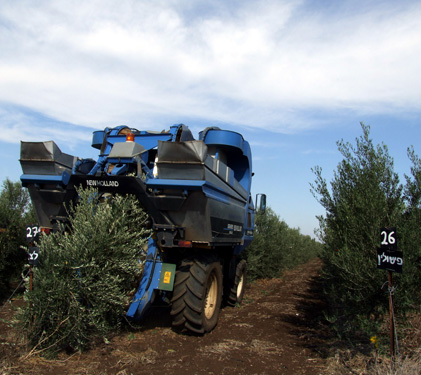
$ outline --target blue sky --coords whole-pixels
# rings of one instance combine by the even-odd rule
[[[315,216],[325,213],[310,192],[309,184],[315,180],[310,168],[320,165],[328,181],[341,158],[335,143],[341,138],[352,141],[361,134],[360,121],[370,125],[372,137],[376,143],[385,142],[395,160],[395,169],[402,177],[411,167],[405,151],[411,144],[420,156],[421,72],[421,1],[291,1],[276,0],[249,1],[125,0],[62,1],[1,0],[0,8],[0,178],[18,180],[21,173],[19,161],[19,140],[55,140],[63,151],[82,157],[93,157],[97,153],[90,146],[92,131],[124,123],[141,130],[163,130],[176,123],[188,124],[195,135],[205,127],[214,125],[242,133],[252,146],[254,169],[253,192],[267,193],[270,207],[291,227],[299,227],[303,233],[311,235],[318,224]]]

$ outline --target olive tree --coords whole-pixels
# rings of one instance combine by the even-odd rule
[[[411,176],[405,176],[406,182],[403,195],[405,203],[405,208],[399,228],[400,236],[398,244],[403,253],[404,259],[404,268],[403,273],[400,278],[400,287],[397,293],[395,293],[395,298],[400,308],[404,311],[411,309],[419,309],[421,298],[421,290],[419,286],[421,278],[421,233],[420,229],[421,217],[421,161],[412,147],[408,149],[408,156],[412,164],[411,169]]]
[[[9,282],[14,276],[19,275],[26,260],[26,252],[20,247],[25,245],[25,228],[27,224],[31,224],[35,219],[29,195],[26,189],[23,188],[19,182],[12,182],[7,178],[3,183],[0,195],[0,298],[5,297],[9,287]]]
[[[389,154],[387,146],[383,144],[375,145],[370,137],[370,127],[361,123],[362,134],[354,144],[341,140],[336,143],[343,159],[338,165],[330,184],[323,178],[321,167],[314,167],[315,181],[311,186],[311,191],[326,211],[325,215],[318,217],[320,225],[320,238],[324,245],[322,255],[324,262],[324,286],[330,309],[329,316],[340,332],[345,333],[368,324],[375,323],[375,318],[384,312],[387,302],[382,286],[385,276],[384,272],[376,269],[377,251],[379,244],[380,228],[399,225],[404,207],[402,195],[402,186],[394,169],[393,160]]]
[[[21,327],[34,351],[53,353],[63,349],[78,350],[87,348],[93,340],[106,338],[110,333],[118,330],[124,320],[126,308],[131,299],[130,295],[138,284],[136,280],[141,276],[143,249],[150,233],[145,227],[147,216],[133,196],[119,196],[103,200],[94,189],[79,190],[79,200],[78,205],[70,209],[68,227],[62,226],[60,231],[47,235],[41,236],[39,243],[40,263],[34,270],[34,289],[24,294],[28,305],[20,314]]]

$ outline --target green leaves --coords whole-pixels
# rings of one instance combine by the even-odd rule
[[[79,201],[77,207],[72,207],[69,213],[70,225],[61,231],[41,238],[40,245],[40,266],[34,269],[34,291],[26,293],[28,308],[22,312],[21,322],[30,344],[38,351],[44,350],[52,352],[64,349],[78,350],[86,348],[95,339],[102,338],[119,328],[124,318],[125,307],[130,301],[134,282],[140,271],[139,263],[149,232],[142,226],[147,217],[133,197],[114,196],[104,201],[95,190],[79,190]]]

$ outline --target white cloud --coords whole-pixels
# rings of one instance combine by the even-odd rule
[[[153,124],[161,117],[182,120],[187,117],[206,119],[282,131],[289,131],[312,126],[319,121],[301,113],[308,111],[350,110],[361,113],[383,113],[387,111],[419,111],[421,100],[419,65],[421,54],[421,6],[417,4],[397,5],[393,2],[372,3],[371,8],[362,2],[349,2],[347,7],[311,9],[313,2],[275,1],[217,3],[176,1],[120,1],[114,0],[85,2],[74,0],[40,1],[4,0],[0,7],[0,101],[28,108],[60,121],[94,127],[123,123]]]
[[[21,140],[28,141],[38,141],[53,140],[57,143],[62,144],[71,150],[75,148],[80,143],[88,144],[92,136],[92,132],[86,129],[73,126],[70,131],[68,124],[61,123],[44,117],[40,122],[40,116],[34,113],[26,112],[17,108],[6,107],[0,108],[0,141],[18,144]]]

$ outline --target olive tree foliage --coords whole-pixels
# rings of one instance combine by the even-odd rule
[[[267,208],[264,213],[261,212],[256,214],[254,238],[252,244],[245,250],[245,256],[247,259],[247,272],[249,279],[270,278],[279,277],[283,270],[292,268],[309,260],[317,256],[321,245],[309,236],[301,234],[299,229],[291,228],[275,214],[271,208]]]
[[[27,224],[33,223],[35,219],[29,195],[26,189],[23,188],[19,182],[13,182],[6,178],[2,185],[2,190],[0,194],[0,299],[7,296],[9,289],[9,283],[12,278],[20,274],[23,268],[26,258],[26,253],[21,247],[25,244],[25,228]]]
[[[33,290],[25,293],[27,308],[22,310],[20,316],[21,328],[33,350],[51,353],[64,349],[79,350],[87,348],[93,340],[105,338],[111,332],[118,330],[124,320],[125,312],[142,270],[142,265],[139,261],[144,253],[144,247],[150,232],[144,226],[147,217],[134,197],[117,196],[104,202],[93,189],[79,190],[79,201],[77,206],[69,209],[69,226],[49,235],[42,236],[39,241],[40,253],[40,265],[34,268]]]
[[[398,246],[403,251],[404,259],[404,271],[400,281],[400,292],[395,294],[395,298],[401,307],[405,310],[413,308],[419,309],[421,302],[421,290],[420,286],[421,274],[421,232],[420,228],[421,218],[421,160],[415,153],[413,147],[408,149],[408,156],[412,164],[411,169],[411,176],[405,176],[406,182],[403,195],[405,203],[405,208],[399,228],[399,233]]]
[[[279,220],[278,216],[274,213],[272,209],[267,208],[265,213],[256,213],[254,237],[253,242],[248,247],[245,252],[245,256],[247,259],[247,271],[249,278],[254,279],[269,277],[275,277],[279,276],[284,257],[284,253],[279,249],[282,247],[284,235],[287,229],[286,223]]]
[[[324,260],[324,286],[330,309],[330,317],[340,332],[345,333],[375,321],[373,318],[384,312],[387,302],[387,297],[381,287],[385,280],[386,272],[376,269],[377,249],[380,244],[380,228],[399,225],[404,207],[402,188],[398,175],[394,171],[393,160],[389,155],[387,146],[383,144],[375,145],[370,137],[370,127],[361,123],[362,135],[356,139],[355,145],[342,140],[336,143],[343,159],[339,164],[329,185],[323,177],[321,168],[316,166],[313,170],[316,178],[310,190],[326,211],[325,216],[318,217],[320,225],[319,236],[323,243],[322,259]]]

